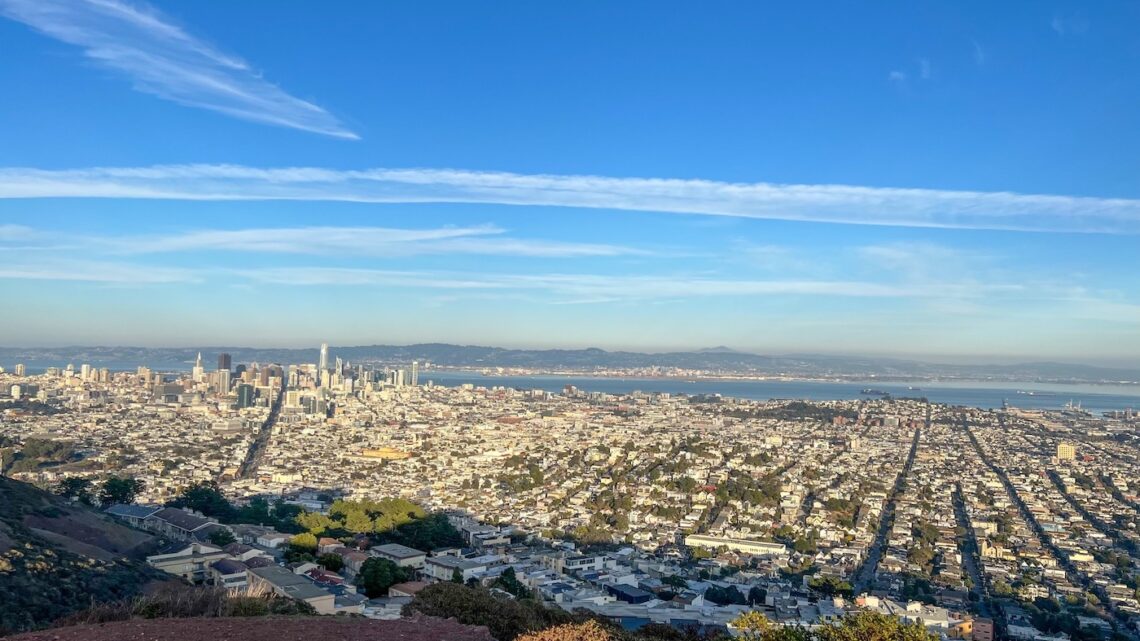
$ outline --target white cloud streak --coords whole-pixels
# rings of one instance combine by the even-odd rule
[[[54,259],[23,264],[7,260],[0,264],[0,279],[17,280],[44,280],[128,284],[152,284],[193,283],[202,281],[200,275],[191,270],[140,265],[107,261]]]
[[[702,297],[753,297],[791,295],[860,298],[918,298],[955,296],[971,298],[1011,289],[1003,285],[961,287],[948,283],[937,287],[898,285],[858,281],[824,280],[765,280],[731,279],[684,275],[664,276],[568,274],[456,274],[441,272],[404,271],[346,268],[289,268],[238,269],[235,274],[259,283],[298,286],[370,286],[424,289],[495,290],[541,292],[561,297],[558,304],[663,299],[684,299]]]
[[[290,95],[265,79],[245,61],[222,52],[182,30],[152,8],[140,3],[132,4],[119,0],[0,0],[0,15],[25,24],[50,37],[82,49],[85,56],[96,65],[124,75],[132,81],[135,89],[190,107],[201,108],[245,120],[311,132],[344,139],[358,139],[356,135],[321,107]]]
[[[984,66],[986,63],[988,58],[988,54],[982,45],[977,41],[972,41],[973,53],[973,59],[978,66]]]
[[[465,203],[562,207],[638,211],[832,223],[914,227],[1127,234],[1140,233],[1140,200],[1132,199],[992,192],[891,188],[820,184],[731,183],[705,180],[533,174],[436,169],[391,169],[339,170],[315,168],[263,168],[229,165],[179,165],[129,168],[95,168],[70,170],[0,169],[0,198],[116,198],[232,201],[255,200],[340,201],[370,203]]]
[[[322,226],[287,228],[253,228],[234,230],[206,229],[174,234],[117,236],[50,234],[22,226],[0,224],[0,252],[12,253],[78,251],[110,257],[195,252],[227,252],[394,258],[427,255],[478,255],[546,258],[580,258],[661,255],[655,251],[620,245],[547,240],[506,236],[507,231],[493,225],[427,228],[346,227]],[[51,244],[35,243],[42,239],[51,239]],[[671,256],[681,255],[670,251]]]

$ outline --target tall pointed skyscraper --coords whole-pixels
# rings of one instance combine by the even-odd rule
[[[321,343],[318,367],[318,386],[322,386],[326,383],[328,375],[328,343]]]
[[[201,352],[199,352],[196,359],[192,372],[192,380],[196,382],[201,382],[204,378],[204,368],[202,362],[202,357]]]

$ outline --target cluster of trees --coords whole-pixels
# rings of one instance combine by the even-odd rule
[[[516,492],[529,490],[543,485],[545,477],[541,467],[533,462],[529,462],[522,454],[508,458],[504,464],[505,468],[521,470],[517,473],[502,473],[497,479],[498,483],[509,491]]]
[[[419,506],[406,500],[385,498],[378,501],[335,501],[331,507],[328,515],[306,512],[296,514],[292,523],[300,533],[291,538],[286,555],[291,560],[317,560],[331,571],[338,571],[316,557],[318,537],[326,537],[356,543],[358,538],[367,540],[367,544],[382,543],[397,543],[414,548],[427,551],[443,547],[460,547],[464,545],[463,537],[444,515],[439,513],[428,514]],[[377,591],[386,592],[388,586],[384,586]],[[407,578],[393,581],[399,582]]]
[[[858,417],[858,412],[824,407],[811,403],[800,401],[794,401],[778,407],[754,409],[734,409],[724,412],[726,416],[737,418],[772,418],[782,420],[796,420],[809,419],[830,422],[839,415],[854,422]]]
[[[361,534],[386,532],[426,517],[426,513],[421,507],[404,499],[386,498],[379,501],[352,501],[336,500],[330,508],[328,515],[312,512],[300,514],[295,521],[306,530],[316,535],[328,535],[335,536],[339,533]]]
[[[1043,632],[1050,634],[1062,633],[1069,636],[1073,641],[1102,641],[1104,637],[1099,630],[1092,626],[1081,627],[1078,616],[1097,616],[1096,612],[1087,607],[1086,602],[1075,598],[1067,602],[1067,608],[1054,599],[1043,597],[1036,597],[1033,602],[1021,604],[1030,615],[1030,620],[1034,627]],[[1113,633],[1110,639],[1126,639],[1127,637]]]
[[[773,625],[759,612],[752,611],[739,616],[732,624],[740,633],[739,638],[745,641],[937,641],[938,637],[927,631],[921,623],[906,623],[897,618],[873,612],[865,611],[844,617],[837,622],[809,630],[805,628]]]
[[[6,450],[6,454],[0,457],[6,467],[7,473],[31,472],[41,468],[77,461],[81,457],[71,442],[37,438],[27,438],[18,451],[13,445]]]
[[[195,510],[222,523],[249,523],[270,526],[284,533],[293,533],[302,531],[294,520],[304,511],[301,507],[278,501],[272,504],[262,497],[254,497],[247,505],[239,507],[232,504],[224,495],[215,481],[201,481],[192,484],[186,488],[173,500],[167,503],[167,506]]]
[[[139,494],[145,489],[145,482],[138,479],[112,476],[108,478],[101,484],[97,485],[88,479],[77,477],[68,477],[59,482],[54,489],[54,493],[64,498],[75,500],[90,506],[98,504],[104,507],[120,503],[129,504],[134,502]]]
[[[815,529],[810,530],[799,536],[795,529],[785,523],[775,530],[772,538],[791,547],[797,552],[801,554],[815,554],[818,550],[818,542],[819,532]]]
[[[388,589],[393,585],[409,580],[411,577],[406,569],[399,566],[389,560],[380,558],[369,558],[363,564],[356,578],[356,584],[363,589],[364,593],[370,598],[382,597],[387,595]]]
[[[824,503],[824,507],[830,512],[836,523],[842,527],[851,528],[855,526],[857,515],[861,505],[860,501],[838,498],[829,498]]]
[[[841,596],[848,597],[852,596],[854,589],[852,584],[830,574],[811,578],[808,584],[810,588],[828,596]]]
[[[730,500],[738,500],[747,502],[754,505],[771,506],[779,503],[781,486],[779,474],[773,473],[767,474],[757,480],[747,473],[734,470],[725,481],[718,486],[716,492],[716,500],[718,505],[725,505]]]
[[[404,609],[404,616],[417,614],[454,619],[467,625],[486,626],[492,637],[498,641],[724,641],[734,638],[728,635],[679,629],[654,623],[632,632],[583,611],[572,613],[549,607],[528,598],[515,599],[499,598],[486,589],[453,583],[437,583],[422,590]],[[862,612],[846,617],[835,623],[811,629],[773,625],[761,613],[753,611],[739,616],[732,624],[742,640],[749,641],[936,641],[937,637],[929,633],[921,624],[903,622],[897,618],[870,612]],[[751,596],[740,603],[754,601]]]
[[[453,618],[463,624],[487,627],[492,637],[499,641],[513,641],[521,635],[546,629],[562,624],[583,622],[578,618],[563,610],[547,607],[533,599],[515,599],[497,598],[488,590],[452,582],[441,582],[429,586],[419,592],[409,604],[404,607],[403,614],[407,616],[418,614],[444,618]]]
[[[912,563],[922,568],[923,574],[928,577],[932,575],[936,558],[935,547],[939,537],[939,531],[931,523],[916,523],[911,526],[911,533],[914,538],[914,542],[908,550],[907,555],[908,562]]]
[[[517,578],[516,573],[513,567],[508,566],[499,577],[493,582],[492,586],[503,590],[511,594],[517,598],[524,599],[533,597],[531,591]]]
[[[708,588],[704,594],[705,600],[720,605],[747,605],[747,598],[734,586],[727,586],[723,588],[713,585]]]

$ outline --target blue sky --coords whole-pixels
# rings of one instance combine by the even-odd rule
[[[499,3],[282,3],[269,12],[259,3],[0,0],[0,291],[18,313],[5,314],[1,344],[282,345],[444,342],[657,350],[725,345],[753,351],[873,354],[978,361],[1052,359],[1127,365],[1140,356],[1140,285],[1136,260],[1140,226],[1140,157],[1139,6],[1129,3],[968,2],[804,3]]]

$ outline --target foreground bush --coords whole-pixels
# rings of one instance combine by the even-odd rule
[[[471,587],[455,583],[445,582],[431,585],[419,592],[403,610],[405,616],[416,614],[446,618],[453,618],[467,625],[485,626],[497,641],[512,641],[521,635],[564,624],[580,622],[585,620],[559,609],[549,608],[533,600],[515,600],[495,597],[487,589]]]
[[[247,617],[275,615],[316,615],[315,611],[309,604],[277,595],[269,591],[254,589],[230,590],[214,587],[196,587],[169,583],[151,594],[134,598],[94,605],[89,608],[59,620],[55,625],[62,626],[127,620],[134,618]]]
[[[566,624],[553,627],[539,632],[531,633],[518,637],[517,641],[613,641],[613,637],[599,624],[595,620],[579,624]]]
[[[842,618],[838,622],[810,630],[771,624],[760,612],[749,612],[738,617],[732,624],[740,633],[740,638],[749,641],[937,641],[938,637],[930,633],[920,623],[906,623],[897,618],[869,611],[863,611]]]

